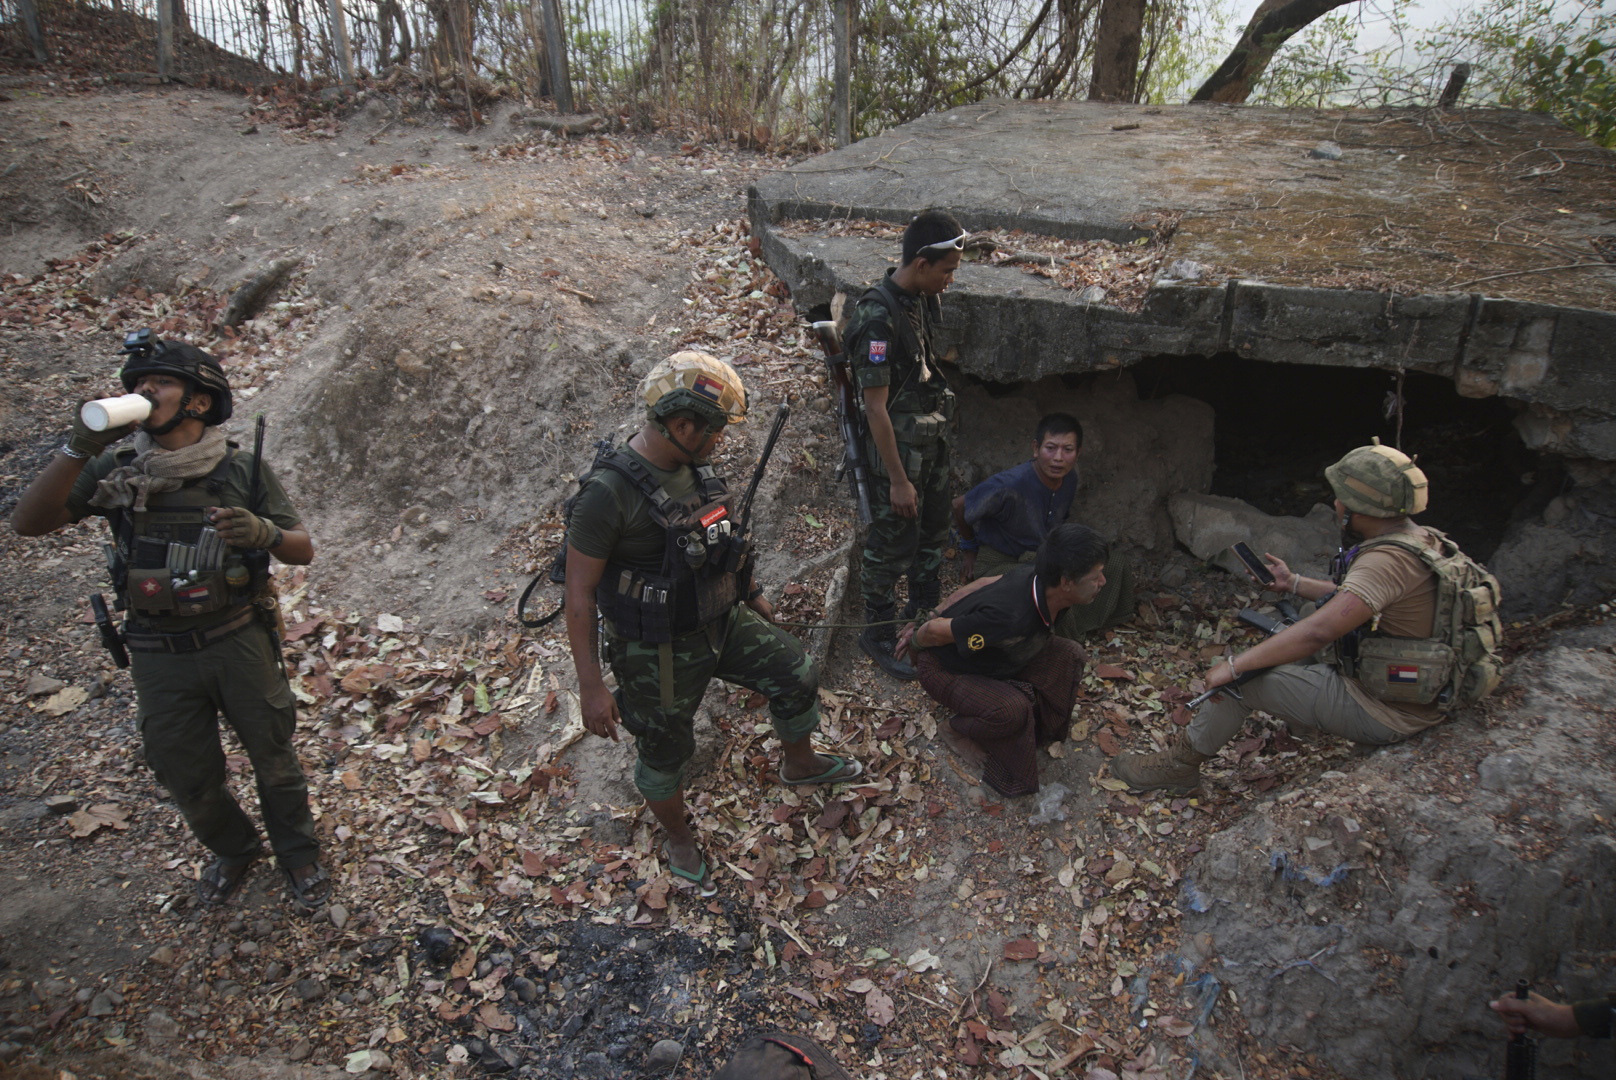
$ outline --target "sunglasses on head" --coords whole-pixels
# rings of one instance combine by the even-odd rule
[[[969,236],[968,232],[963,232],[958,236],[951,239],[930,244],[920,247],[919,253],[934,251],[945,252],[951,250],[964,250],[966,240]]]

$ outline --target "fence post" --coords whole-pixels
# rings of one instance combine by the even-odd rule
[[[41,63],[49,62],[49,55],[46,47],[35,0],[19,0],[20,13],[36,60]]]
[[[561,0],[535,0],[539,7],[546,41],[551,89],[558,111],[564,114],[571,114],[574,108],[570,81],[563,17],[559,7]]]
[[[342,88],[352,90],[355,80],[352,56],[347,30],[342,0],[328,0],[329,12],[335,52],[339,70],[339,75]]]
[[[832,111],[836,147],[848,146],[853,140],[851,117],[851,95],[850,91],[851,65],[852,6],[857,0],[832,0],[833,18],[833,46],[834,58]]]
[[[158,75],[160,80],[166,83],[172,79],[174,64],[174,24],[172,3],[168,0],[158,0],[158,36],[157,47]]]

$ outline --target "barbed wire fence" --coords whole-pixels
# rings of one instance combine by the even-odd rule
[[[402,71],[482,98],[503,92],[645,126],[685,126],[759,145],[846,142],[932,111],[996,95],[1030,98],[1084,97],[1098,0],[65,0],[0,0],[0,56],[12,62],[94,63],[109,78],[144,81],[205,77],[259,85],[286,79],[345,86]],[[110,27],[120,46],[109,55],[104,40]],[[98,30],[97,50],[80,47]]]

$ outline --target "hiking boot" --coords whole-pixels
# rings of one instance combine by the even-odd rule
[[[1186,730],[1179,729],[1165,750],[1146,754],[1124,753],[1113,759],[1110,766],[1113,776],[1126,782],[1132,791],[1141,792],[1160,790],[1176,796],[1187,795],[1201,784],[1199,766],[1211,758],[1193,749]]]
[[[910,595],[903,612],[904,618],[912,620],[919,615],[928,615],[935,611],[941,599],[941,582],[934,580],[918,585],[911,584]]]
[[[912,663],[895,655],[898,628],[891,622],[895,617],[895,604],[889,601],[882,604],[866,604],[866,621],[869,625],[862,630],[858,639],[860,648],[888,674],[899,681],[911,681],[917,679],[917,673]]]

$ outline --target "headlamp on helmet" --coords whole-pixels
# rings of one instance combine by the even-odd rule
[[[192,414],[210,426],[224,423],[234,412],[229,384],[219,360],[198,347],[182,342],[166,342],[155,336],[148,327],[127,334],[121,352],[129,358],[118,375],[126,391],[132,392],[142,376],[161,373],[178,377],[187,381],[189,388],[178,420]],[[190,395],[205,391],[213,401],[206,413],[194,414],[187,412]]]
[[[1428,503],[1428,480],[1409,456],[1394,448],[1381,445],[1377,437],[1368,446],[1356,448],[1325,470],[1327,479],[1337,499],[1351,512],[1377,518],[1393,518],[1423,513]]]

